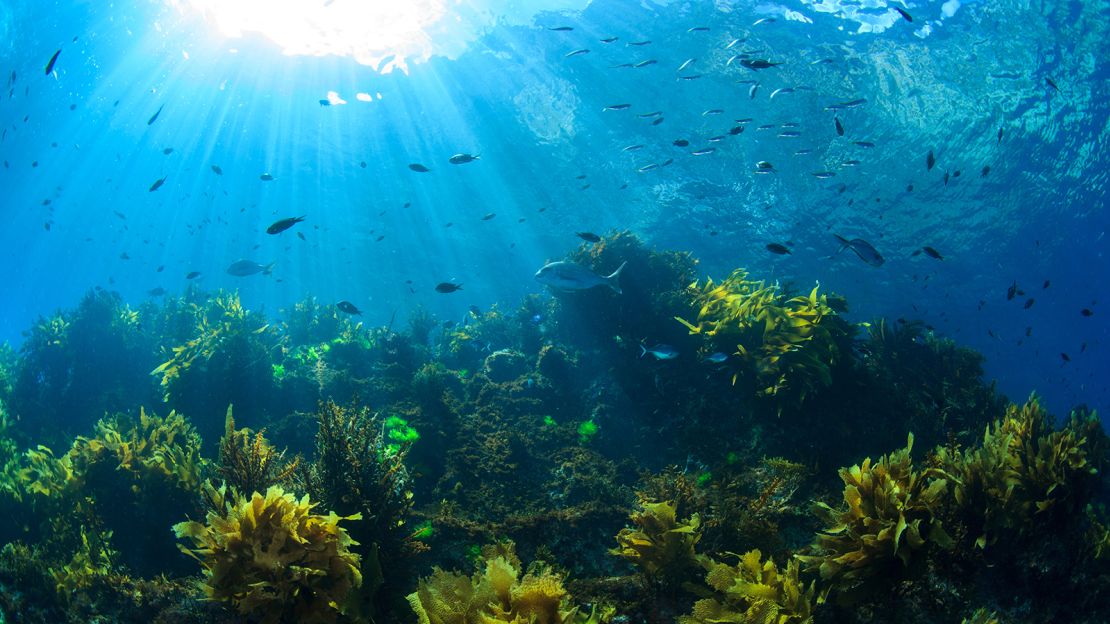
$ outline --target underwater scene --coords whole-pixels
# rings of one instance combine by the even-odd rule
[[[0,259],[0,624],[718,624],[1110,623],[1110,361],[1107,311],[1110,156],[1110,3],[1100,0],[149,0],[0,0]]]

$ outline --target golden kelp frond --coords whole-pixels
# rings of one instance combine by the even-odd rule
[[[815,592],[814,584],[805,585],[799,579],[799,561],[789,561],[785,570],[781,570],[769,559],[762,562],[760,550],[753,550],[741,556],[735,566],[704,558],[702,564],[707,569],[706,582],[715,595],[696,602],[690,615],[678,617],[679,624],[701,624],[734,622],[740,624],[759,622],[774,624],[809,624],[813,619],[812,614]]]
[[[624,528],[617,534],[618,547],[610,550],[611,554],[619,556],[634,564],[648,577],[661,580],[668,578],[679,579],[684,571],[697,563],[695,547],[701,536],[699,515],[695,514],[686,520],[679,523],[676,517],[676,505],[672,502],[651,502],[643,499],[640,504],[640,509],[629,516],[636,528]]]
[[[828,584],[823,593],[833,589],[848,593],[888,572],[896,573],[911,563],[918,552],[929,542],[944,548],[951,548],[952,540],[941,526],[935,515],[944,498],[949,479],[941,470],[931,469],[918,472],[913,469],[911,457],[913,438],[911,433],[905,448],[883,457],[873,464],[868,457],[859,465],[841,469],[840,476],[845,484],[843,495],[844,507],[835,509],[823,503],[815,504],[815,512],[827,525],[819,534],[813,546],[820,554],[797,557],[809,568],[818,568],[822,580]],[[902,566],[891,566],[897,559]]]
[[[23,466],[17,473],[22,486],[22,490],[29,494],[53,497],[60,495],[73,483],[74,475],[72,463],[68,454],[60,458],[56,458],[52,450],[40,444],[36,449],[30,449],[25,452]]]
[[[278,486],[270,487],[264,495],[258,492],[245,496],[206,484],[207,494],[214,507],[207,515],[207,524],[191,521],[179,523],[172,528],[178,538],[189,538],[196,548],[181,547],[182,551],[197,559],[203,567],[206,591],[210,599],[230,603],[239,613],[255,617],[264,624],[276,624],[280,622],[334,623],[344,611],[344,604],[352,590],[360,585],[359,557],[348,549],[354,543],[338,522],[342,520],[358,520],[359,516],[340,517],[332,513],[326,516],[314,514],[307,495],[298,500]]]
[[[71,596],[77,591],[89,588],[96,579],[105,577],[112,574],[117,553],[110,545],[112,531],[99,531],[81,526],[80,531],[81,546],[68,563],[58,569],[51,569],[50,573],[55,582],[58,596],[65,599]]]
[[[299,462],[299,456],[288,462],[285,459],[285,452],[276,450],[265,438],[263,431],[253,432],[248,428],[236,429],[230,405],[227,411],[225,423],[225,433],[220,442],[219,451],[219,462],[215,470],[220,478],[237,491],[245,493],[264,492],[271,486],[285,484],[294,473]]]
[[[969,618],[965,618],[962,620],[962,624],[999,624],[1000,621],[995,613],[985,608],[979,608]]]
[[[125,418],[103,419],[96,425],[96,434],[93,438],[77,437],[67,457],[77,472],[84,474],[91,465],[104,461],[112,462],[121,470],[125,470],[140,477],[143,472],[157,473],[171,480],[185,491],[199,492],[206,463],[200,454],[201,440],[194,427],[182,416],[172,411],[164,418],[148,414],[141,407],[139,424]]]
[[[753,375],[758,395],[773,396],[790,387],[800,401],[809,390],[831,384],[831,367],[842,358],[841,344],[850,337],[850,326],[841,319],[826,294],[819,294],[816,286],[808,296],[788,297],[778,285],[750,280],[745,270],[737,269],[719,285],[708,279],[701,287],[696,281],[687,288],[691,306],[699,311],[695,323],[676,317],[693,334],[700,334],[706,338],[704,352],[724,351],[743,362],[746,369],[737,372],[733,379],[734,385],[743,374]]]
[[[562,576],[544,565],[534,564],[524,573],[511,543],[485,548],[475,573],[469,577],[457,572],[447,572],[435,567],[431,576],[421,579],[415,592],[406,597],[421,624],[602,624],[609,621],[613,613],[612,609],[603,608],[587,615],[572,604]]]
[[[1074,513],[1079,509],[1086,480],[1098,471],[1088,460],[1088,435],[1102,434],[1100,424],[1091,430],[1089,420],[1074,419],[1063,430],[1054,430],[1049,416],[1034,394],[1023,406],[1009,405],[1004,417],[986,428],[981,446],[967,451],[943,449],[938,451],[937,463],[956,478],[955,498],[977,536],[976,544],[983,549],[1006,534],[1019,535],[1032,528],[1034,515],[1057,512]]]

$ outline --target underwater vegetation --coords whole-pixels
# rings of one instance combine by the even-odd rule
[[[690,254],[651,250],[631,234],[618,231],[567,257],[601,273],[627,262],[620,295],[607,289],[525,297],[518,305],[471,310],[464,322],[442,322],[417,309],[404,327],[366,327],[310,298],[271,319],[243,308],[237,294],[195,289],[132,309],[102,290],[35,327],[21,349],[0,354],[0,591],[0,613],[9,621],[38,623],[367,622],[650,622],[1102,622],[1110,599],[1110,523],[1105,476],[1110,445],[1098,416],[1080,407],[1064,419],[1053,418],[1035,398],[1013,405],[982,379],[982,357],[915,324],[875,320],[857,333],[842,299],[816,288],[800,294],[737,270],[722,282],[700,279]],[[640,346],[672,345],[674,359],[646,357]],[[73,346],[95,343],[110,351],[84,354]]]

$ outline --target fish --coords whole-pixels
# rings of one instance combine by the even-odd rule
[[[1080,310],[1080,314],[1085,317],[1088,317],[1093,316],[1093,311],[1088,308],[1084,308]]]
[[[723,363],[727,360],[729,356],[722,352],[715,352],[705,356],[701,361],[715,364],[719,364]]]
[[[759,82],[752,84],[749,88],[749,98],[754,99],[759,87]]]
[[[680,73],[687,68],[696,62],[697,58],[689,58],[680,65],[676,71],[676,73]]]
[[[419,163],[412,163],[408,165],[409,169],[415,172],[424,173],[432,171],[425,166]]]
[[[202,272],[196,271],[192,271],[188,273],[187,273],[185,277],[185,279],[190,280],[194,279],[200,276]]]
[[[801,132],[788,130],[780,132],[777,136],[781,138],[797,138],[801,136]]]
[[[699,32],[707,32],[711,29],[707,26],[696,26],[688,29],[687,31],[688,33]]]
[[[165,155],[169,155],[173,153],[175,148],[169,147],[168,148],[164,148],[162,152]]]
[[[763,59],[742,59],[738,62],[743,66],[749,69],[756,70],[768,69],[783,64],[773,62]]]
[[[645,172],[650,171],[659,167],[659,165],[655,163],[653,163],[640,167],[637,171],[641,173]]]
[[[626,45],[631,46],[643,46],[651,44],[653,42],[650,40],[644,40],[642,41],[634,42],[630,42]]]
[[[62,50],[59,48],[52,56],[45,67],[45,75],[49,76],[53,71],[57,60]],[[13,70],[13,76],[12,81],[14,82],[15,73]]]
[[[613,37],[609,37],[598,40],[602,43],[608,44],[616,41],[620,38],[615,36]]]
[[[452,293],[462,289],[462,285],[449,282],[445,282],[438,284],[435,288],[436,292],[444,294]]]
[[[265,266],[250,260],[242,259],[231,263],[226,269],[226,273],[233,276],[244,277],[260,273],[264,275],[271,275],[273,267],[275,263],[271,263]]]
[[[558,261],[546,264],[537,271],[534,277],[540,283],[560,290],[571,291],[587,290],[599,286],[607,286],[618,294],[622,293],[619,281],[622,272],[626,266],[627,262],[622,263],[612,274],[605,276],[597,274],[585,267],[571,262]]]
[[[152,297],[157,297],[165,295],[167,291],[162,287],[156,287],[148,291],[148,295]]]
[[[757,26],[761,24],[768,23],[774,23],[777,19],[773,17],[765,17],[757,20],[753,22],[752,26]]]
[[[841,246],[836,253],[850,247],[856,255],[867,264],[877,267],[881,266],[885,261],[881,255],[870,243],[863,239],[857,238],[849,240],[837,234],[833,234],[841,244]]]
[[[274,235],[282,232],[292,227],[296,224],[304,221],[306,214],[299,217],[290,217],[281,219],[271,224],[266,230],[266,234]]]
[[[716,151],[717,148],[711,147],[691,152],[692,155],[696,156],[712,154]]]
[[[264,173],[259,176],[259,180],[266,182],[275,180],[274,176],[268,173]]]
[[[631,145],[627,146],[620,151],[624,152],[633,152],[641,149],[645,146],[641,144],[637,144],[635,145]]]
[[[481,219],[483,221],[487,221],[491,220],[496,217],[496,213],[491,212],[484,215]]]
[[[575,235],[580,238],[584,240],[589,242],[594,243],[600,242],[601,238],[600,236],[591,232],[576,232]]]
[[[731,41],[725,48],[727,50],[732,48],[739,43],[743,43],[746,39],[736,38]]]
[[[743,133],[745,129],[743,125],[735,126],[729,130],[729,135],[734,136]]]
[[[1015,280],[1007,289],[1007,301],[1012,300],[1015,296],[1017,292],[1018,288]]]
[[[564,56],[564,58],[568,58],[580,55],[589,53],[591,50],[583,48],[584,49],[577,49],[567,53]]]
[[[664,122],[665,118],[661,117],[658,117],[651,122],[651,125],[655,126],[659,125]]]
[[[791,254],[790,249],[786,246],[782,244],[778,243],[769,243],[764,247],[772,253],[779,255],[787,255]]]
[[[724,135],[718,135],[716,136],[710,137],[706,140],[709,142],[719,142],[726,138]]]
[[[991,169],[990,165],[986,165],[982,168],[981,173],[981,177],[985,177],[990,173]]]
[[[668,360],[675,359],[679,354],[678,350],[673,346],[664,344],[658,344],[652,347],[647,347],[642,344],[640,345],[641,351],[641,358],[649,354],[653,356],[657,360]]]
[[[780,88],[773,91],[768,99],[773,100],[777,95],[782,94],[794,93],[796,89],[789,87]]]
[[[945,187],[947,186],[950,179],[950,173],[946,170],[943,178],[943,182]]]
[[[853,141],[853,144],[863,148],[874,148],[875,144],[873,142],[865,141]]]
[[[913,22],[913,17],[909,13],[897,6],[891,7],[896,11],[897,11],[904,20],[908,22]]]
[[[211,165],[211,170],[217,175],[223,176],[223,172],[221,167],[217,165]]]
[[[677,147],[685,147],[689,146],[689,141],[685,139],[676,139],[672,144]]]
[[[148,192],[153,192],[158,190],[165,182],[168,177],[168,175],[157,180],[149,187]]]
[[[925,246],[920,249],[928,256],[935,259],[939,260],[943,260],[943,257],[936,249],[929,246]]]
[[[1060,353],[1061,359],[1065,362],[1069,362],[1072,360],[1071,359],[1067,353],[1063,352]]]
[[[159,117],[161,113],[164,108],[165,104],[162,104],[153,116],[148,119],[147,124],[149,126],[153,124]]]
[[[569,32],[574,30],[574,28],[569,26],[559,26],[555,27],[548,27],[547,30],[557,32]]]
[[[932,150],[930,150],[927,155],[926,162],[927,166],[927,170],[931,170],[935,166],[936,162],[935,156]]]
[[[821,171],[817,172],[812,172],[811,175],[820,179],[826,179],[836,176],[835,172],[827,171]]]
[[[722,109],[710,109],[703,111],[702,116],[718,115],[723,113],[725,111]]]
[[[616,104],[607,106],[601,110],[605,111],[617,111],[626,110],[630,108],[632,104],[623,103],[621,104]]]
[[[1000,127],[997,134],[997,139],[996,144],[1000,144],[1001,141],[1003,137],[1004,131],[1004,127]]]
[[[1035,299],[1033,298],[1029,298],[1025,303],[1023,306],[1023,309],[1027,309],[1031,308],[1034,304],[1035,303]]]
[[[653,59],[649,59],[637,63],[632,67],[636,68],[640,68],[652,65],[657,63],[658,61]]]
[[[826,111],[843,110],[857,107],[867,103],[867,99],[863,98],[853,100],[825,106],[823,110]]]
[[[851,167],[858,166],[862,162],[855,159],[849,159],[841,162],[841,166],[847,167]]]
[[[457,165],[469,163],[480,159],[480,155],[472,155],[464,153],[459,153],[449,157],[449,163]]]
[[[758,171],[771,172],[775,170],[773,164],[767,161],[757,161],[756,166]]]
[[[1058,93],[1060,90],[1056,83],[1051,78],[1046,76],[1044,79],[1046,84]]]
[[[1046,289],[1050,287],[1051,283],[1050,280],[1046,280],[1043,282],[1042,289]]]
[[[646,113],[636,115],[641,118],[649,118],[658,116],[662,114],[662,111],[654,111]]]
[[[339,310],[345,313],[352,315],[362,315],[362,313],[354,304],[350,302],[345,300],[341,300],[335,305]]]

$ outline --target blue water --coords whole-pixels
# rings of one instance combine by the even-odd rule
[[[563,2],[472,2],[428,23],[420,46],[362,39],[362,56],[285,54],[274,36],[252,31],[230,38],[189,2],[0,2],[0,66],[6,86],[0,98],[0,178],[2,291],[0,338],[17,346],[36,317],[75,306],[84,292],[99,284],[138,304],[156,287],[178,294],[195,270],[204,289],[239,289],[245,305],[273,314],[308,295],[357,304],[369,325],[402,320],[419,304],[443,319],[461,318],[469,305],[514,304],[526,293],[543,291],[531,276],[546,259],[559,258],[580,242],[574,233],[630,229],[656,247],[691,251],[706,275],[725,276],[734,266],[807,288],[815,282],[849,297],[852,319],[915,318],[987,356],[986,372],[1015,401],[1036,389],[1058,415],[1081,403],[1110,413],[1105,285],[1110,282],[1106,251],[1110,81],[1105,52],[1110,16],[1093,3],[909,3],[912,24],[881,3]],[[833,233],[870,241],[887,260],[875,268],[838,249]],[[232,277],[223,269],[240,257],[275,266],[271,276]],[[783,65],[755,72],[727,59],[743,51]],[[264,232],[278,218],[304,215],[307,221],[276,237]],[[481,155],[477,162],[452,166],[447,158],[459,152]],[[443,296],[433,286],[446,280],[463,284],[463,291]],[[765,244],[790,241],[792,255],[771,255]],[[856,98],[867,104],[833,112],[825,107]],[[927,244],[943,254],[943,261],[912,253]],[[775,174],[755,174],[757,161],[772,162]],[[348,103],[323,107],[330,90]],[[431,172],[413,173],[408,164],[423,163]],[[51,76],[44,65],[61,48]],[[638,116],[661,110],[662,123]],[[1025,294],[1006,299],[1014,282]],[[613,67],[656,59],[642,68]],[[930,149],[938,164],[926,171]],[[836,135],[834,113],[846,131]]]

